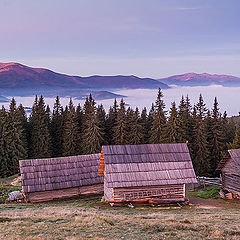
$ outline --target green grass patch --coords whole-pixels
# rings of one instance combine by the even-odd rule
[[[18,177],[18,174],[14,174],[16,175],[13,175],[9,177],[4,178],[0,178],[0,186],[6,185],[10,185],[13,180]]]
[[[22,188],[19,186],[0,186],[0,193],[1,191],[0,198],[0,202],[3,202],[7,200],[8,199],[8,195],[10,192],[19,190],[19,192]]]
[[[219,194],[220,188],[216,186],[207,186],[206,188],[201,190],[197,192],[195,192],[191,194],[192,196],[201,198],[206,199],[215,199],[219,198]]]

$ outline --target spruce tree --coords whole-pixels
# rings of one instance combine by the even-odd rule
[[[110,106],[108,113],[106,117],[106,135],[107,143],[110,145],[114,144],[113,135],[114,135],[114,131],[113,129],[116,124],[117,115],[119,107],[117,103],[117,102],[116,98],[114,101],[114,105],[112,106]]]
[[[125,104],[123,100],[124,99],[121,99],[120,106],[119,111],[118,109],[117,116],[115,125],[113,128],[113,138],[114,144],[122,145],[127,143],[128,134],[127,129],[127,122],[126,115]]]
[[[8,150],[7,152],[7,147],[8,143],[6,125],[7,117],[7,113],[4,107],[2,107],[2,108],[0,111],[0,177],[6,177],[11,175],[11,172],[9,168],[9,164],[10,160]]]
[[[149,132],[151,128],[151,124],[149,124],[148,119],[147,111],[146,107],[144,107],[141,113],[140,119],[139,121],[142,127],[142,138],[141,143],[144,144],[148,143],[149,136]]]
[[[224,126],[223,131],[225,132],[225,136],[227,145],[228,146],[233,143],[236,132],[236,125],[233,119],[233,117],[231,117],[229,121],[226,121],[228,122],[224,124]]]
[[[96,112],[96,104],[91,95],[90,93],[90,97],[86,99],[84,106],[84,121],[83,126],[82,145],[82,149],[84,154],[98,153],[101,149],[101,144],[103,141],[103,134],[101,129],[99,125],[99,123]]]
[[[137,107],[135,112],[133,109],[130,109],[129,114],[127,121],[128,137],[128,141],[127,139],[128,144],[138,144],[142,143],[143,135],[143,129],[141,124],[140,121],[139,111]]]
[[[69,104],[67,108],[65,108],[65,117],[64,121],[63,138],[63,150],[62,155],[65,156],[70,156],[77,155],[81,153],[80,142],[79,135],[79,131],[76,113],[75,110],[75,106],[74,108],[72,100],[71,98]]]
[[[60,102],[60,98],[57,96],[55,100],[51,122],[50,127],[51,138],[52,142],[53,150],[53,155],[54,157],[58,157],[62,156],[63,146],[63,131],[64,126],[63,111],[63,107],[62,107]]]
[[[3,107],[0,113],[0,168],[1,168],[0,172],[0,176],[4,177],[9,176],[15,174],[19,172],[19,159],[25,159],[27,155],[24,146],[21,136],[22,136],[22,128],[18,113],[15,99],[13,98],[10,104],[10,109],[8,113]]]
[[[240,147],[240,123],[239,123],[236,130],[235,136],[233,142],[230,146],[231,149],[239,149]]]
[[[206,115],[207,111],[206,104],[205,104],[203,99],[202,94],[200,94],[198,103],[196,105],[196,111],[198,115],[199,118],[203,119]]]
[[[187,141],[189,142],[189,147],[191,146],[192,140],[192,136],[193,122],[191,110],[191,105],[189,97],[187,96],[185,100],[183,95],[179,105],[179,110],[178,112],[179,120],[181,123],[182,135],[182,139],[184,142]]]
[[[210,122],[209,127],[207,130],[208,136],[208,143],[210,156],[210,171],[211,175],[215,175],[216,169],[218,164],[222,158],[224,149],[225,149],[224,140],[224,135],[221,123],[221,119],[218,106],[217,98],[214,99],[214,104],[212,112],[212,116],[209,119]]]
[[[150,110],[147,116],[147,123],[146,127],[147,133],[147,142],[144,143],[150,143],[151,129],[153,125],[154,114],[155,106],[154,108],[154,103],[152,103]]]
[[[79,103],[76,108],[76,114],[78,126],[80,133],[81,136],[83,126],[83,122],[84,116],[82,107],[81,107]]]
[[[165,105],[162,99],[163,97],[163,95],[161,89],[159,88],[157,99],[154,108],[153,117],[153,121],[152,126],[150,132],[150,143],[160,143],[164,142],[163,131],[166,125],[166,118]]]
[[[7,115],[6,128],[7,132],[6,133],[5,140],[7,143],[6,149],[9,157],[8,168],[11,173],[11,174],[15,174],[19,172],[19,161],[20,159],[24,159],[27,157],[27,153],[24,147],[24,145],[22,139],[21,140],[22,134],[22,128],[21,123],[18,117],[17,110],[16,102],[14,98],[13,98],[10,104],[10,109],[8,114]]]
[[[29,156],[29,152],[30,138],[30,132],[28,119],[24,108],[22,104],[20,104],[17,109],[17,111],[16,113],[22,129],[21,138],[22,141],[27,154],[27,158]]]
[[[108,143],[107,134],[106,116],[106,113],[104,108],[102,104],[98,106],[96,112],[97,118],[99,125],[100,130],[101,128],[102,136],[102,140],[101,145],[106,145]]]
[[[209,175],[210,169],[209,154],[208,147],[207,138],[205,130],[205,124],[203,119],[203,115],[201,111],[197,111],[197,109],[194,105],[193,112],[193,136],[192,149],[192,153],[193,165],[197,175],[200,176],[205,176]]]
[[[178,115],[178,113],[175,102],[173,102],[170,111],[170,116],[165,127],[163,132],[164,138],[164,142],[169,143],[178,143],[183,142],[183,137],[184,133],[182,127],[182,122]]]
[[[30,116],[31,138],[31,148],[30,157],[33,158],[43,158],[50,157],[51,155],[51,148],[50,143],[51,145],[49,130],[49,113],[47,112],[43,97],[41,95],[39,99],[36,96],[34,104],[32,108],[32,112]]]

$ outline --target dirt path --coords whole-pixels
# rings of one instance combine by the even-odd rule
[[[189,197],[189,201],[191,205],[195,206],[196,208],[207,209],[240,209],[240,201],[238,200],[233,200],[215,199],[205,199],[201,198]]]

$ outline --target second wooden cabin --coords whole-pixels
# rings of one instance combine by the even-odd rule
[[[222,182],[222,186],[224,192],[225,190],[233,195],[231,196],[234,198],[240,199],[240,149],[231,149],[233,150],[228,150],[227,154],[224,157],[220,162],[218,166],[217,170],[221,171]]]
[[[60,198],[76,196],[81,194],[96,193],[103,193],[103,177],[97,174],[100,161],[100,154],[93,154],[91,155],[84,155],[64,157],[43,159],[20,160],[20,170],[22,181],[22,188],[27,200],[31,202],[36,202],[47,201]]]
[[[180,202],[185,200],[185,184],[197,183],[196,176],[194,171],[187,144],[145,144],[143,145],[123,145],[103,146],[100,160],[99,175],[104,175],[104,197],[107,202],[119,202],[132,201],[144,199],[150,199],[154,201],[154,199],[166,200],[168,202],[172,202],[176,201]]]

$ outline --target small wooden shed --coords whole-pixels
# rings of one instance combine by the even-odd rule
[[[193,167],[187,144],[183,143],[184,144],[155,144],[133,145],[126,145],[104,146],[102,148],[99,171],[99,175],[104,175],[104,194],[106,202],[111,202],[140,201],[144,199],[148,201],[157,200],[165,200],[168,202],[185,201],[185,184],[197,183],[196,176]]]
[[[20,170],[22,181],[22,188],[27,200],[27,201],[36,202],[47,201],[59,198],[76,196],[81,194],[94,193],[103,193],[103,177],[98,175],[98,169],[100,161],[100,154],[94,154],[90,155],[84,155],[65,157],[42,159],[20,160]]]
[[[230,149],[232,150],[228,150],[228,151],[224,157],[220,162],[218,166],[217,170],[221,171],[222,183],[223,190],[226,190],[233,194],[233,197],[236,198],[240,199],[240,149]]]

